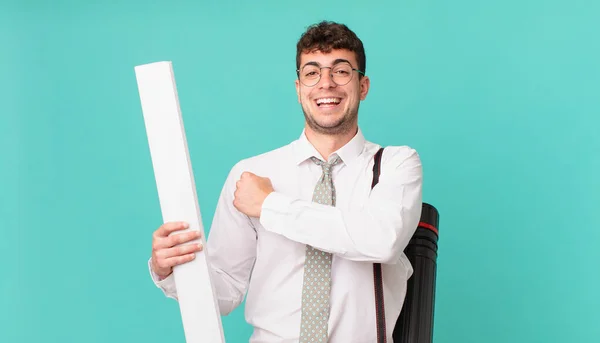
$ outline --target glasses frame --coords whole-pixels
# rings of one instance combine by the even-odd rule
[[[313,64],[306,64],[300,69],[296,69],[297,76],[300,83],[307,87],[313,87],[317,85],[320,81],[323,74],[322,69],[330,69],[329,76],[332,82],[338,86],[343,86],[348,84],[352,81],[353,77],[352,75],[347,82],[343,84],[340,84],[334,81],[332,72],[331,71],[332,69],[341,64],[348,64],[351,68],[351,70],[356,72],[363,76],[365,76],[364,72],[358,69],[353,67],[349,62],[343,61],[345,62],[337,63],[332,66],[320,66]],[[308,85],[303,82],[300,77],[300,71],[310,65],[319,68],[319,76],[315,83],[311,85]]]

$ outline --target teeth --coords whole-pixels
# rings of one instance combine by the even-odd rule
[[[333,103],[337,104],[341,101],[340,100],[339,98],[320,98],[322,99],[317,99],[317,104],[329,104]]]

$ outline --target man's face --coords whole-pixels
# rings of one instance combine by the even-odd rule
[[[349,65],[353,68],[358,69],[355,53],[347,50],[333,50],[329,53],[325,54],[318,51],[306,54],[302,54],[299,69],[302,76],[304,66],[331,67],[321,69],[321,78],[314,86],[306,86],[297,79],[296,86],[298,100],[302,107],[308,128],[318,133],[327,134],[335,134],[346,133],[356,128],[359,104],[361,100],[365,100],[369,87],[369,78],[363,75],[362,79],[357,71],[351,70],[351,79],[347,84],[340,86],[333,81],[331,74],[335,66]]]

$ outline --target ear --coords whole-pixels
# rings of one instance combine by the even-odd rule
[[[299,104],[300,102],[301,104],[300,88],[300,84],[298,79],[296,79],[295,82],[296,91]]]
[[[370,86],[370,80],[368,76],[363,76],[360,81],[360,100],[365,100],[369,90]]]

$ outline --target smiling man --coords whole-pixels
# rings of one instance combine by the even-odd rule
[[[298,76],[295,82],[298,99],[305,117],[305,126],[299,138],[282,147],[239,162],[231,170],[219,199],[206,247],[221,314],[226,315],[236,308],[246,296],[246,319],[254,328],[250,343],[293,342],[370,343],[376,341],[376,319],[373,272],[373,263],[382,263],[387,341],[392,343],[392,330],[403,306],[407,280],[414,271],[403,251],[417,227],[422,205],[422,169],[419,157],[415,150],[405,145],[385,147],[382,157],[380,182],[372,189],[374,157],[381,146],[366,140],[358,125],[359,104],[368,94],[370,81],[366,74],[366,60],[363,45],[359,38],[343,24],[322,22],[308,28],[297,43],[296,67]],[[152,256],[149,263],[152,278],[168,297],[178,299],[172,271],[173,266],[191,261],[202,247],[181,244],[198,237],[193,233],[175,233],[187,226],[183,223],[165,223],[154,232]]]
[[[359,64],[357,54],[349,50],[340,50],[333,53],[330,48],[322,47],[323,49],[300,54],[300,62],[296,84],[299,101],[304,112],[307,126],[316,133],[325,134],[356,133],[359,101],[365,99],[369,88],[369,78],[362,75],[365,66],[364,55]],[[350,83],[354,77],[360,82]],[[321,76],[324,72],[326,76],[321,83]],[[352,66],[358,66],[359,70]],[[316,87],[320,81],[320,87]],[[358,73],[357,77],[353,73]]]

